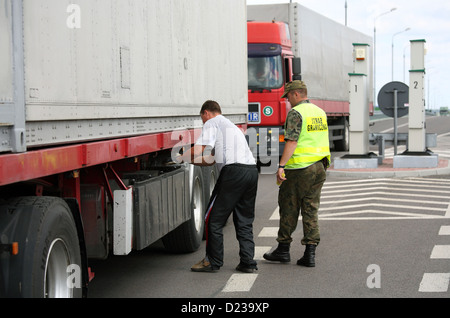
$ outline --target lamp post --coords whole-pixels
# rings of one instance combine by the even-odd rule
[[[347,8],[348,8],[347,4],[347,0],[345,2],[345,26],[347,26]]]
[[[409,27],[404,30],[396,33],[392,36],[392,81],[394,81],[394,37],[397,35],[410,30],[410,28]]]
[[[373,61],[374,68],[373,72],[374,76],[373,89],[373,101],[375,106],[376,100],[376,23],[377,19],[398,9],[394,7],[394,8],[375,17],[374,22],[374,63]]]
[[[406,49],[407,49],[411,46],[409,45],[405,45],[405,46],[403,50],[403,82],[406,83]]]

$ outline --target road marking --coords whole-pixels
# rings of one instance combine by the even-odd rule
[[[414,213],[400,212],[386,211],[374,210],[368,209],[370,210],[363,210],[344,212],[324,214],[319,214],[319,219],[324,219],[328,220],[335,219],[342,219],[337,217],[342,216],[362,214],[371,214],[392,215],[387,219],[391,219],[394,217],[400,218],[417,219],[434,219],[447,218],[439,215],[434,215]],[[377,219],[380,217],[368,217],[373,219]],[[370,204],[367,205],[370,206]]]
[[[258,237],[277,237],[278,233],[278,227],[264,227],[259,234]]]
[[[433,211],[446,212],[448,208],[435,208],[419,206],[401,205],[390,204],[376,203],[367,203],[365,204],[353,205],[337,206],[325,208],[320,208],[319,210],[320,212],[329,211],[334,211],[343,209],[358,208],[371,207],[392,208],[404,208],[410,210],[417,210],[424,211],[422,210]],[[394,213],[398,214],[395,212],[388,212],[390,213]],[[377,199],[381,200],[381,197]]]
[[[429,181],[429,182],[438,183],[448,184],[450,182],[446,179],[436,178],[426,177],[428,178],[416,177],[413,177],[408,179],[409,180],[418,180],[418,182]]]
[[[396,179],[383,178],[375,179],[351,180],[326,182],[323,188],[321,198],[321,205],[319,211],[319,219],[324,220],[380,220],[411,219],[421,220],[432,219],[450,219],[449,199],[450,195],[450,181],[443,179],[414,177],[416,178]],[[279,219],[279,213],[276,209],[270,219],[274,220]]]
[[[372,200],[373,200],[373,197],[364,197],[362,198],[356,198],[341,200],[324,202],[323,205],[327,204],[331,204],[357,202]],[[405,199],[395,198],[391,198],[383,197],[385,198],[378,197],[377,199],[379,200],[395,202],[414,203],[422,204],[425,202],[422,200]],[[449,203],[429,202],[430,204],[441,205],[446,207],[438,210],[446,211],[448,204]],[[407,206],[403,206],[406,208],[410,208],[408,204]]]
[[[429,179],[431,178],[423,179],[414,178],[410,179],[389,179],[381,178],[379,179],[364,179],[358,180],[334,181],[326,181],[323,187],[325,189],[331,185],[334,186],[331,188],[345,188],[353,185],[356,186],[360,186],[361,183],[365,183],[373,185],[387,185],[391,187],[395,187],[398,189],[398,184],[404,184],[405,186],[416,187],[422,187],[425,183],[433,187],[439,187],[448,190],[445,192],[449,192],[450,190],[448,189],[449,181],[441,179]],[[394,185],[388,185],[392,183]],[[419,183],[418,185],[415,183]]]
[[[448,132],[437,136],[438,138],[443,137],[450,136],[450,132]]]
[[[361,184],[359,189],[349,189],[346,191],[363,191],[367,193],[369,193],[375,190],[390,190],[392,195],[394,190],[397,193],[396,191],[400,191],[399,190],[403,191],[414,192],[418,194],[429,193],[443,192],[444,193],[450,193],[450,190],[430,190],[421,188],[419,189],[404,189],[406,188],[399,189],[399,187],[394,185],[388,185],[371,187],[367,187],[361,188]],[[329,190],[325,188],[324,187],[323,192],[327,194],[332,193],[339,193],[343,191],[344,190]],[[338,186],[333,187],[333,189],[339,188],[338,187]],[[415,185],[413,186],[420,187],[420,185],[419,185]],[[343,187],[345,188],[349,188],[348,185],[347,187]]]
[[[439,233],[439,235],[450,235],[450,226],[441,226]]]
[[[450,219],[450,206],[449,202],[450,182],[444,179],[426,178],[411,178],[409,179],[375,179],[365,180],[327,181],[323,187],[319,212],[319,220],[324,221],[349,220],[353,221],[360,220],[416,220],[439,219]],[[450,273],[425,273],[419,287],[419,292],[448,292],[450,283]],[[429,258],[434,259],[450,259],[450,245],[435,245]],[[259,234],[259,237],[277,237],[279,227],[264,227]],[[255,252],[255,257],[261,258],[264,253],[270,251],[271,247],[259,247]],[[440,226],[439,235],[450,235],[450,226]],[[269,219],[275,221],[280,219],[279,212],[279,207],[276,207]],[[405,208],[408,212],[391,211]],[[300,214],[299,220],[303,219]],[[422,212],[431,212],[429,214]]]
[[[361,210],[345,212],[341,212],[324,214],[319,214],[319,220],[324,221],[330,221],[343,220],[347,221],[358,220],[409,220],[418,219],[422,220],[435,219],[450,219],[450,216],[448,212],[444,216],[440,215],[425,214],[417,213],[412,213],[388,211],[383,211],[371,209],[364,209],[366,210]],[[274,232],[276,228],[263,228],[259,236],[264,237],[273,237],[275,232]],[[280,220],[279,210],[277,207],[270,218],[270,220]],[[350,215],[363,215],[365,214],[372,214],[385,215],[383,216],[359,216],[347,217]],[[375,204],[367,204],[367,206],[378,206]],[[299,220],[303,219],[299,215]],[[361,205],[356,207],[361,207],[365,205]],[[349,207],[340,207],[341,209]],[[428,211],[431,208],[427,208]],[[319,211],[323,211],[320,208]],[[339,208],[335,208],[334,210]]]
[[[447,292],[448,290],[450,278],[450,273],[425,273],[423,276],[422,280],[419,287],[419,292]]]
[[[257,260],[264,260],[263,255],[271,250],[272,247],[270,246],[255,246],[255,254],[254,259]]]
[[[344,198],[348,197],[367,196],[368,192],[364,192],[360,193],[342,194],[332,195],[323,195],[321,196],[321,200],[325,200],[333,198]],[[387,199],[385,198],[392,195],[392,191],[370,191],[370,195],[373,196],[383,196],[382,200],[383,199]],[[427,199],[441,199],[445,200],[449,199],[449,195],[440,196],[434,195],[430,195],[426,194],[428,195],[424,195],[422,196],[426,196]],[[419,195],[415,193],[414,194],[404,193],[396,193],[397,198],[401,196],[406,197],[412,197],[416,198],[421,195]],[[325,204],[331,202],[329,201],[325,202],[322,202]],[[439,202],[435,204],[443,204],[445,203]],[[370,198],[365,198],[368,199],[372,199]],[[376,197],[379,198],[381,197]],[[341,201],[336,201],[339,202]]]
[[[388,129],[387,129],[381,132],[382,133],[387,133],[394,130],[394,128],[390,128]],[[406,124],[398,125],[397,128],[399,128],[404,127],[409,125],[409,123],[404,123]]]
[[[223,292],[249,292],[252,287],[258,275],[259,274],[233,274],[230,278],[225,286],[222,291]]]
[[[430,178],[410,177],[412,178],[398,179],[387,178],[365,179],[359,179],[340,181],[325,181],[324,188],[330,185],[342,185],[344,186],[353,184],[368,183],[378,183],[382,182],[389,183],[393,183],[397,184],[402,183],[413,184],[411,183],[429,184],[433,185],[440,184],[444,185],[444,186],[449,184],[448,180],[436,178]]]
[[[435,245],[432,251],[430,258],[433,259],[450,259],[450,245]]]
[[[279,207],[277,206],[269,219],[270,220],[278,220],[280,219],[279,212]]]

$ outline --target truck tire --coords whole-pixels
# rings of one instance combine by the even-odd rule
[[[165,247],[168,251],[176,253],[188,253],[196,251],[200,247],[203,237],[205,222],[204,223],[205,208],[204,199],[205,193],[202,173],[202,169],[198,166],[194,166],[194,170],[192,184],[192,194],[190,206],[191,212],[191,219],[181,225],[171,232],[164,236],[162,240]]]
[[[64,200],[54,197],[23,197],[14,199],[14,208],[22,213],[21,219],[29,219],[29,225],[26,233],[15,233],[20,237],[19,244],[19,254],[21,254],[23,270],[19,275],[22,297],[29,298],[82,298],[82,282],[80,245],[78,238],[76,226],[70,209]],[[74,281],[70,282],[69,278],[73,277]],[[75,272],[67,272],[72,268]]]

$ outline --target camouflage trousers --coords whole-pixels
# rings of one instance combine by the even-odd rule
[[[304,236],[301,241],[302,245],[311,244],[317,245],[320,241],[320,234],[318,220],[318,212],[322,187],[326,179],[326,172],[321,161],[320,161],[304,169],[292,170],[285,170],[286,179],[281,185],[279,191],[278,200],[280,216],[280,222],[277,241],[281,243],[292,243],[292,234],[297,226],[300,210],[302,215],[303,231]]]

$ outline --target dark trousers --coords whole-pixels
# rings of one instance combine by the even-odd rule
[[[223,228],[232,212],[236,235],[240,249],[239,255],[241,264],[254,268],[256,268],[256,261],[254,261],[254,252],[255,246],[253,238],[253,223],[255,215],[255,203],[257,191],[258,177],[258,171],[256,166],[237,164],[223,166],[218,180],[213,191],[206,213],[206,254],[213,268],[220,268],[223,264],[224,247],[223,240]]]

